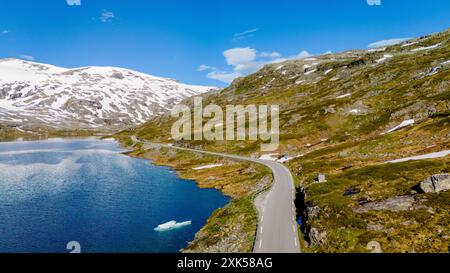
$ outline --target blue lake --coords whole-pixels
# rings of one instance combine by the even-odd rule
[[[56,139],[45,141],[0,143],[0,252],[51,253],[65,253],[67,243],[73,241],[80,242],[82,253],[150,253],[161,252],[168,253],[177,252],[193,240],[195,233],[199,231],[213,211],[229,202],[229,199],[216,190],[198,188],[195,182],[180,179],[168,168],[151,165],[147,160],[132,158],[121,154],[122,150],[116,142],[93,139]],[[191,225],[161,232],[154,230],[157,226],[173,220],[179,222],[192,221]]]

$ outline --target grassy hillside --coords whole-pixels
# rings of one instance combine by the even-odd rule
[[[299,181],[299,188],[305,191],[304,202],[298,206],[305,211],[314,211],[313,215],[305,215],[303,228],[311,252],[367,252],[367,244],[371,241],[377,241],[385,252],[448,252],[450,239],[449,193],[421,194],[414,190],[416,185],[429,176],[438,173],[449,172],[449,157],[445,158],[394,164],[385,164],[390,160],[416,155],[426,154],[450,149],[450,30],[441,33],[419,38],[391,47],[331,54],[266,66],[255,74],[236,80],[226,89],[204,95],[204,104],[233,105],[268,104],[280,105],[281,129],[279,155],[302,156],[286,163]],[[248,141],[242,142],[222,141],[218,142],[194,141],[177,144],[193,146],[200,149],[254,156],[261,156],[260,143]],[[154,119],[132,132],[123,132],[156,142],[172,143],[170,129],[174,121],[168,114]],[[359,207],[365,204],[403,196],[415,200],[408,211],[392,211],[388,210],[357,212]],[[393,128],[406,120],[414,120],[414,125],[387,133]],[[319,184],[313,182],[319,172],[326,174],[329,182]]]

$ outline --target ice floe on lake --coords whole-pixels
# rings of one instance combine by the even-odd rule
[[[184,227],[189,226],[192,224],[192,221],[187,221],[179,223],[175,221],[169,221],[169,222],[159,225],[153,230],[160,232],[162,232],[180,228]]]

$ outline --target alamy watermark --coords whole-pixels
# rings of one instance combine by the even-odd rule
[[[277,150],[279,145],[279,115],[280,109],[278,105],[227,105],[226,109],[214,104],[203,106],[203,99],[195,96],[193,109],[186,105],[178,105],[172,111],[172,117],[179,119],[173,124],[171,132],[172,139],[176,141],[184,140],[189,141],[193,140],[198,141],[221,141],[225,140],[230,141],[261,141],[261,150],[264,152],[272,152]]]

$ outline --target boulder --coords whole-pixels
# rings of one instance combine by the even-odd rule
[[[315,218],[319,215],[320,211],[320,208],[317,206],[308,206],[306,209],[307,219],[310,220],[314,219]]]
[[[327,232],[323,231],[324,232],[320,232],[317,228],[311,228],[309,232],[309,241],[311,246],[314,246],[321,245],[326,242],[327,238]]]
[[[366,203],[358,207],[353,209],[357,213],[365,213],[369,211],[382,211],[382,210],[398,212],[399,211],[406,211],[413,210],[416,202],[414,196],[399,196],[380,201]]]
[[[421,182],[420,186],[421,190],[425,193],[437,193],[450,190],[450,174],[446,173],[444,174],[439,174],[433,175]]]

